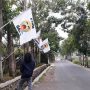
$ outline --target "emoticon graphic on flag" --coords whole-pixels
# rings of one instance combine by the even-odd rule
[[[17,29],[20,35],[24,33],[22,32],[27,32],[33,29],[34,28],[34,24],[32,20],[32,17],[29,22],[29,20],[25,20],[21,22],[21,24],[16,26]]]
[[[23,12],[15,18],[13,20],[14,25],[16,29],[20,36],[20,45],[21,45],[27,42],[33,40],[31,39],[35,39],[36,35],[36,30],[33,19],[32,14],[31,8]]]

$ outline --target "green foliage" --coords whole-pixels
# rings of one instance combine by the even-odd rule
[[[65,2],[67,1],[63,0],[52,0],[51,7],[52,11],[55,12],[59,12],[60,10],[64,10],[65,6],[66,6]]]
[[[56,24],[56,26],[59,24],[61,24],[61,26],[65,32],[66,31],[67,33],[71,33],[68,35],[70,35],[67,40],[65,40],[61,46],[61,52],[63,55],[71,53],[75,50],[77,49],[79,52],[84,54],[84,55],[88,54],[88,53],[90,50],[89,48],[90,44],[89,45],[90,40],[89,37],[90,39],[89,35],[90,37],[89,22],[87,25],[87,23],[89,19],[87,19],[87,12],[85,8],[84,9],[84,2],[83,4],[79,1],[81,0],[79,0],[75,3],[71,0],[68,1],[68,2],[65,0],[55,0],[53,4],[55,3],[56,5],[53,10],[54,12],[58,12],[61,11],[62,13],[62,15],[68,14],[70,15],[66,16],[60,20],[58,19],[57,21],[57,18],[53,17],[50,19],[52,22]],[[68,28],[71,26],[66,24],[69,22],[75,23],[74,28],[70,30]],[[71,6],[71,9],[69,10],[67,10],[67,6]],[[78,14],[76,15],[80,17],[78,18],[75,16],[74,16],[73,12],[75,12],[75,14]],[[87,7],[89,10],[89,6],[90,7],[89,2]],[[83,5],[83,7],[81,6],[80,5],[80,4]]]
[[[55,57],[53,52],[51,51],[49,54],[49,60],[50,62],[54,62],[55,61]]]
[[[6,47],[3,45],[1,45],[0,50],[0,54],[5,55],[6,53]]]
[[[16,48],[17,50],[15,52],[15,58],[22,56],[23,56],[24,50],[20,48]]]
[[[35,24],[36,26],[37,32],[39,29],[40,31],[43,26],[44,22],[45,22],[48,15],[48,2],[41,0],[33,0],[32,10]]]
[[[16,4],[16,0],[11,1],[5,0],[3,0],[3,23],[5,24],[11,20],[17,15],[18,15],[20,11],[19,12],[18,6],[16,9],[12,9],[12,6]],[[13,37],[14,37],[18,36],[17,31],[15,29],[13,24],[11,23],[9,24],[5,27],[5,29],[4,33],[5,31],[4,35],[6,33],[7,35],[7,31],[8,32],[12,33]]]
[[[59,37],[57,32],[54,30],[56,29],[51,27],[52,23],[53,23],[51,19],[49,18],[48,17],[49,13],[48,15],[50,9],[52,9],[51,6],[50,6],[52,2],[40,0],[34,0],[34,5],[32,5],[33,9],[33,15],[36,27],[37,31],[41,30],[41,36],[43,40],[47,38],[49,39],[49,42],[51,50],[57,52],[57,51],[59,48],[59,42],[61,38]]]
[[[75,64],[79,64],[80,66],[80,61],[78,60],[73,60],[74,65]]]
[[[61,46],[61,53],[62,55],[66,55],[70,54],[75,51],[75,40],[73,35],[71,35],[65,40],[64,40]]]
[[[60,37],[58,35],[57,31],[54,30],[56,29],[50,28],[51,29],[47,28],[49,29],[45,31],[46,32],[42,31],[42,35],[43,39],[44,39],[48,37],[51,50],[57,52],[58,48],[59,50],[59,45]]]
[[[87,6],[87,7],[90,11],[90,1]]]

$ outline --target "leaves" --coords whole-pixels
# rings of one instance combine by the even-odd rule
[[[52,17],[48,18],[50,8],[51,10],[52,8],[50,5],[53,3],[49,1],[38,0],[34,0],[34,2],[32,6],[34,7],[32,7],[33,9],[33,14],[34,20],[36,27],[37,31],[41,30],[41,36],[43,40],[47,38],[49,39],[49,43],[52,51],[56,51],[56,53],[59,48],[59,42],[60,40],[58,34],[55,30],[56,29],[51,27],[52,25],[52,23],[56,23],[57,21],[60,22],[62,21],[57,19],[55,22],[55,19]],[[53,2],[54,6],[55,6],[55,5]]]

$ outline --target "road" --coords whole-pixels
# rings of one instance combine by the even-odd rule
[[[72,62],[66,61],[56,61],[55,64],[56,65],[52,67],[51,70],[48,71],[46,75],[45,75],[43,80],[42,80],[36,84],[34,85],[33,90],[90,90],[90,70],[86,69],[82,67],[71,63]]]

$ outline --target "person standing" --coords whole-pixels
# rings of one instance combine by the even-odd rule
[[[21,78],[17,87],[17,90],[23,90],[23,85],[26,81],[28,84],[28,90],[32,90],[32,77],[33,71],[35,67],[35,62],[33,57],[30,53],[26,53],[24,57],[24,60],[22,61],[20,66]]]

